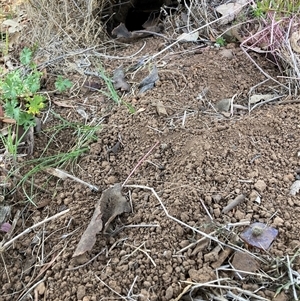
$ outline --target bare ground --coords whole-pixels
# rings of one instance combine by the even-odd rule
[[[234,107],[232,116],[215,111],[218,100],[236,96],[235,102],[247,107],[247,92],[265,79],[238,47],[228,45],[233,54],[232,58],[223,57],[220,49],[199,49],[188,52],[194,45],[180,45],[157,62],[160,79],[155,88],[139,96],[136,91],[123,98],[137,109],[135,114],[130,114],[125,105],[117,106],[98,93],[89,93],[71,101],[82,106],[94,118],[104,118],[102,130],[97,133],[98,138],[72,168],[65,168],[74,175],[100,188],[100,192],[94,192],[82,185],[70,180],[60,181],[50,180],[47,188],[50,193],[39,193],[35,198],[38,208],[22,204],[24,198],[15,196],[14,211],[23,208],[14,236],[36,223],[65,209],[70,209],[69,213],[42,226],[23,236],[2,253],[6,268],[1,261],[0,288],[0,300],[106,300],[152,300],[236,300],[228,292],[252,301],[259,298],[243,294],[239,289],[250,291],[267,300],[293,300],[291,287],[275,297],[276,290],[289,280],[282,263],[287,255],[292,258],[299,247],[300,198],[289,196],[290,187],[299,172],[299,118],[300,108],[298,104],[281,105],[277,102],[259,107],[251,112]],[[127,185],[142,185],[153,189],[161,199],[156,198],[151,190],[124,187],[123,192],[132,203],[132,212],[120,215],[111,225],[112,234],[98,234],[95,246],[83,261],[72,259],[72,255],[93,214],[94,207],[101,195],[101,191],[116,183],[123,183],[139,161],[157,142],[157,146],[129,179]],[[226,243],[235,241],[240,248],[250,251],[258,264],[257,275],[249,275],[241,280],[231,271],[217,271],[232,262],[233,252],[220,261],[223,252],[216,241],[206,239],[196,243],[203,236],[190,228],[212,234],[216,239]],[[279,230],[279,234],[267,252],[249,248],[241,240],[230,238],[243,230],[245,221],[265,223]],[[193,299],[179,296],[190,283],[205,283],[217,279],[230,278],[219,283],[233,288],[201,288],[194,291]],[[48,146],[49,154],[68,148],[76,138],[71,130],[67,130]],[[84,121],[76,111],[54,105],[54,110],[71,121]],[[44,149],[48,139],[46,123],[42,134],[37,137],[34,157],[38,157]],[[130,61],[107,60],[103,63],[109,74],[122,63],[126,67],[139,59],[135,58]],[[162,41],[157,38],[150,38],[140,56],[156,52]],[[245,201],[227,213],[222,213],[223,208],[240,194],[246,195]],[[134,74],[126,74],[133,87],[151,70],[145,68]],[[264,69],[274,76],[279,73],[273,64],[253,54]],[[273,84],[270,80],[257,88],[255,93],[271,93]],[[124,55],[135,52],[145,41],[139,41],[117,55]],[[48,176],[42,173],[35,180],[38,185],[44,184]],[[166,110],[167,115],[157,113],[158,100]],[[300,271],[299,257],[294,257],[293,270]],[[40,280],[45,289],[40,292],[34,287]],[[198,96],[206,87],[208,91],[201,101]],[[95,259],[82,267],[76,268],[101,252]],[[170,216],[167,216],[159,200],[164,205]],[[119,147],[114,151],[109,151],[119,142]],[[54,121],[50,116],[47,122],[52,125]],[[264,272],[274,278],[264,277]],[[212,292],[220,299],[213,299]],[[173,217],[186,224],[178,223]]]

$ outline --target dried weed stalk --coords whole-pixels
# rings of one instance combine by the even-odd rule
[[[25,4],[25,8],[32,25],[30,35],[31,39],[41,47],[49,50],[49,46],[54,52],[55,48],[57,52],[65,52],[78,47],[86,48],[100,43],[105,40],[105,32],[101,20],[101,13],[107,5],[108,0],[81,0],[77,1],[71,0],[66,0],[62,1],[56,0],[51,1],[45,0],[30,0]]]
[[[275,12],[270,12],[261,21],[261,26],[259,31],[245,39],[241,44],[241,47],[247,56],[260,71],[261,73],[281,87],[282,93],[297,97],[300,86],[299,52],[293,46],[294,39],[298,43],[300,39],[300,35],[299,31],[300,25],[299,18],[295,16],[291,17],[278,16]],[[275,64],[279,69],[282,75],[275,78],[271,76],[264,70],[257,63],[250,55],[251,51],[257,52],[263,54]]]

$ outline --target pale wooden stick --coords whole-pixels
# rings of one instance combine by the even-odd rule
[[[57,218],[65,214],[71,210],[69,209],[63,211],[58,213],[55,215],[45,219],[42,221],[28,228],[21,233],[19,234],[9,241],[2,245],[0,245],[0,252],[2,252],[10,245],[15,241],[24,235],[31,232],[34,229],[44,224],[45,223]]]

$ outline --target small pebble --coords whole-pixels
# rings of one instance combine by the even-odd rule
[[[267,187],[266,183],[262,180],[258,180],[254,185],[254,188],[259,192],[263,192],[266,188]]]

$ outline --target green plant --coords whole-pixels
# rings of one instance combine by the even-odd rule
[[[73,83],[69,80],[62,77],[63,76],[58,76],[58,77],[55,83],[55,88],[60,92],[64,92],[68,89],[72,87]]]
[[[5,117],[11,119],[10,123],[15,125],[14,127],[11,125],[7,135],[5,137],[1,137],[2,142],[10,153],[16,154],[19,143],[23,138],[30,127],[36,126],[36,118],[45,106],[45,96],[39,92],[42,73],[38,69],[37,65],[33,61],[33,50],[27,47],[25,47],[20,54],[20,59],[21,67],[2,75],[0,78],[0,106],[3,109]],[[72,82],[59,75],[54,87],[60,92],[63,92],[72,86]],[[20,127],[24,130],[24,134],[20,137],[17,132]],[[36,45],[32,48],[36,50]]]
[[[260,18],[260,17],[264,17],[267,13],[271,12],[276,13],[274,12],[279,13],[281,17],[287,17],[295,13],[299,13],[300,9],[300,1],[298,0],[294,1],[278,0],[260,0],[255,3],[252,7],[253,13],[254,16]]]
[[[219,37],[217,37],[216,40],[215,44],[220,47],[222,47],[226,46],[226,40],[221,36]]]
[[[109,92],[108,92],[101,90],[102,93],[106,96],[114,101],[115,103],[120,104],[122,103],[123,104],[128,108],[129,112],[133,114],[136,110],[135,109],[131,104],[127,103],[120,98],[118,94],[113,85],[113,83],[112,79],[108,77],[105,73],[104,69],[102,66],[99,68],[99,72],[105,83]]]
[[[0,79],[0,100],[3,105],[5,116],[14,120],[17,126],[22,126],[26,130],[30,127],[36,125],[35,118],[45,106],[44,102],[45,100],[44,96],[37,94],[40,88],[40,81],[42,73],[38,71],[36,66],[32,61],[33,52],[29,48],[25,47],[20,54],[20,61],[22,65],[22,68],[16,69],[4,75],[2,79]]]

